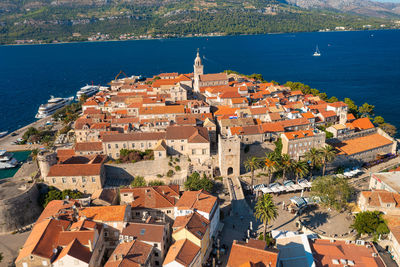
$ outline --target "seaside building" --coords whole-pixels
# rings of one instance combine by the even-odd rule
[[[201,248],[189,240],[187,239],[181,239],[172,244],[163,263],[162,267],[202,267],[201,260]]]
[[[325,146],[325,133],[314,129],[315,130],[304,130],[289,132],[285,132],[281,134],[282,146],[282,154],[287,154],[293,159],[299,160],[306,152],[313,148],[320,148]]]
[[[95,155],[93,156],[73,156],[50,167],[49,171],[46,177],[44,177],[45,182],[61,190],[67,189],[76,190],[86,193],[92,193],[97,190],[102,189],[105,182],[106,177],[104,163],[108,156],[100,155]]]
[[[389,192],[384,190],[375,190],[373,191],[362,191],[359,197],[358,202],[358,207],[363,211],[379,211],[385,214],[390,215],[396,215],[400,216],[400,194],[398,193]]]
[[[396,171],[392,172],[389,172],[373,173],[370,178],[369,187],[370,190],[384,190],[395,193],[400,193],[400,171]]]

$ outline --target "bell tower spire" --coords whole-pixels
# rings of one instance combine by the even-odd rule
[[[200,90],[200,75],[203,75],[204,66],[203,66],[199,52],[199,49],[197,49],[197,53],[196,57],[194,61],[194,76],[194,90],[195,92],[199,92]]]

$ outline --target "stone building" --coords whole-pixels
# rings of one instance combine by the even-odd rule
[[[199,53],[198,51],[194,63],[194,91],[198,93],[200,92],[200,87],[210,86],[227,85],[228,83],[228,76],[226,73],[204,74],[204,67],[201,60]]]
[[[390,215],[395,215],[400,216],[400,193],[389,192],[384,190],[377,190],[375,191],[362,191],[359,197],[358,202],[358,207],[363,211],[380,211],[385,214]]]
[[[102,188],[105,182],[106,178],[104,163],[107,157],[103,155],[97,155],[89,157],[79,156],[74,156],[50,167],[50,169],[46,177],[44,177],[44,182],[61,190],[67,189],[76,190],[86,193],[92,193]]]
[[[132,219],[138,220],[146,220],[150,216],[156,220],[167,221],[174,221],[174,208],[180,196],[179,191],[179,185],[163,185],[159,186],[130,188],[120,188],[120,198],[121,204],[127,204],[131,206],[132,212]]]
[[[325,133],[317,130],[300,130],[302,131],[286,132],[281,134],[282,146],[282,154],[287,154],[293,159],[297,160],[303,156],[308,151],[312,148],[322,148],[325,144]]]
[[[57,163],[57,153],[50,151],[44,150],[46,151],[40,151],[37,156],[38,164],[40,171],[42,179],[43,178],[47,177],[48,174],[51,166]]]
[[[219,134],[218,151],[219,167],[220,175],[224,176],[228,175],[239,176],[240,174],[240,152],[241,154],[240,145],[240,138],[236,136],[228,138],[223,137]]]
[[[145,243],[138,240],[133,240],[135,241],[121,243],[117,246],[106,263],[105,263],[104,267],[129,266],[154,267],[152,258],[153,254],[153,247],[150,245]]]

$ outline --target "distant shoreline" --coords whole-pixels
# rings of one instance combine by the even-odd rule
[[[221,34],[217,35],[209,34],[211,35],[193,36],[185,36],[162,38],[142,38],[126,40],[115,39],[94,41],[73,41],[67,42],[45,43],[33,43],[15,44],[17,43],[11,44],[4,44],[0,45],[1,46],[26,46],[57,45],[71,44],[88,43],[94,43],[117,42],[139,41],[162,40],[178,39],[195,38],[216,38],[220,37],[241,36],[253,36],[274,35],[287,34],[310,33],[324,33],[347,32],[362,32],[366,31],[370,32],[379,31],[392,31],[392,30],[396,31],[400,30],[400,29],[365,29],[363,30],[342,30],[320,31],[308,31],[286,32],[267,33],[261,34],[252,34],[248,33],[240,34]]]

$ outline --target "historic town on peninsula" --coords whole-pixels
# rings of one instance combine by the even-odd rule
[[[9,240],[7,248],[0,247],[3,263],[20,267],[41,266],[70,267],[124,266],[165,267],[227,266],[232,267],[350,266],[389,267],[400,263],[400,162],[397,152],[397,141],[386,127],[382,117],[371,117],[368,103],[359,107],[347,99],[342,101],[298,83],[280,84],[266,81],[259,75],[244,75],[233,71],[207,73],[201,53],[196,54],[192,73],[159,73],[150,78],[126,75],[122,70],[107,86],[89,85],[82,89],[75,102],[69,100],[64,107],[46,114],[46,106],[39,108],[38,121],[0,139],[0,161],[16,164],[9,151],[28,150],[33,151],[13,177],[0,180],[1,237]],[[54,103],[64,100],[51,99]]]

